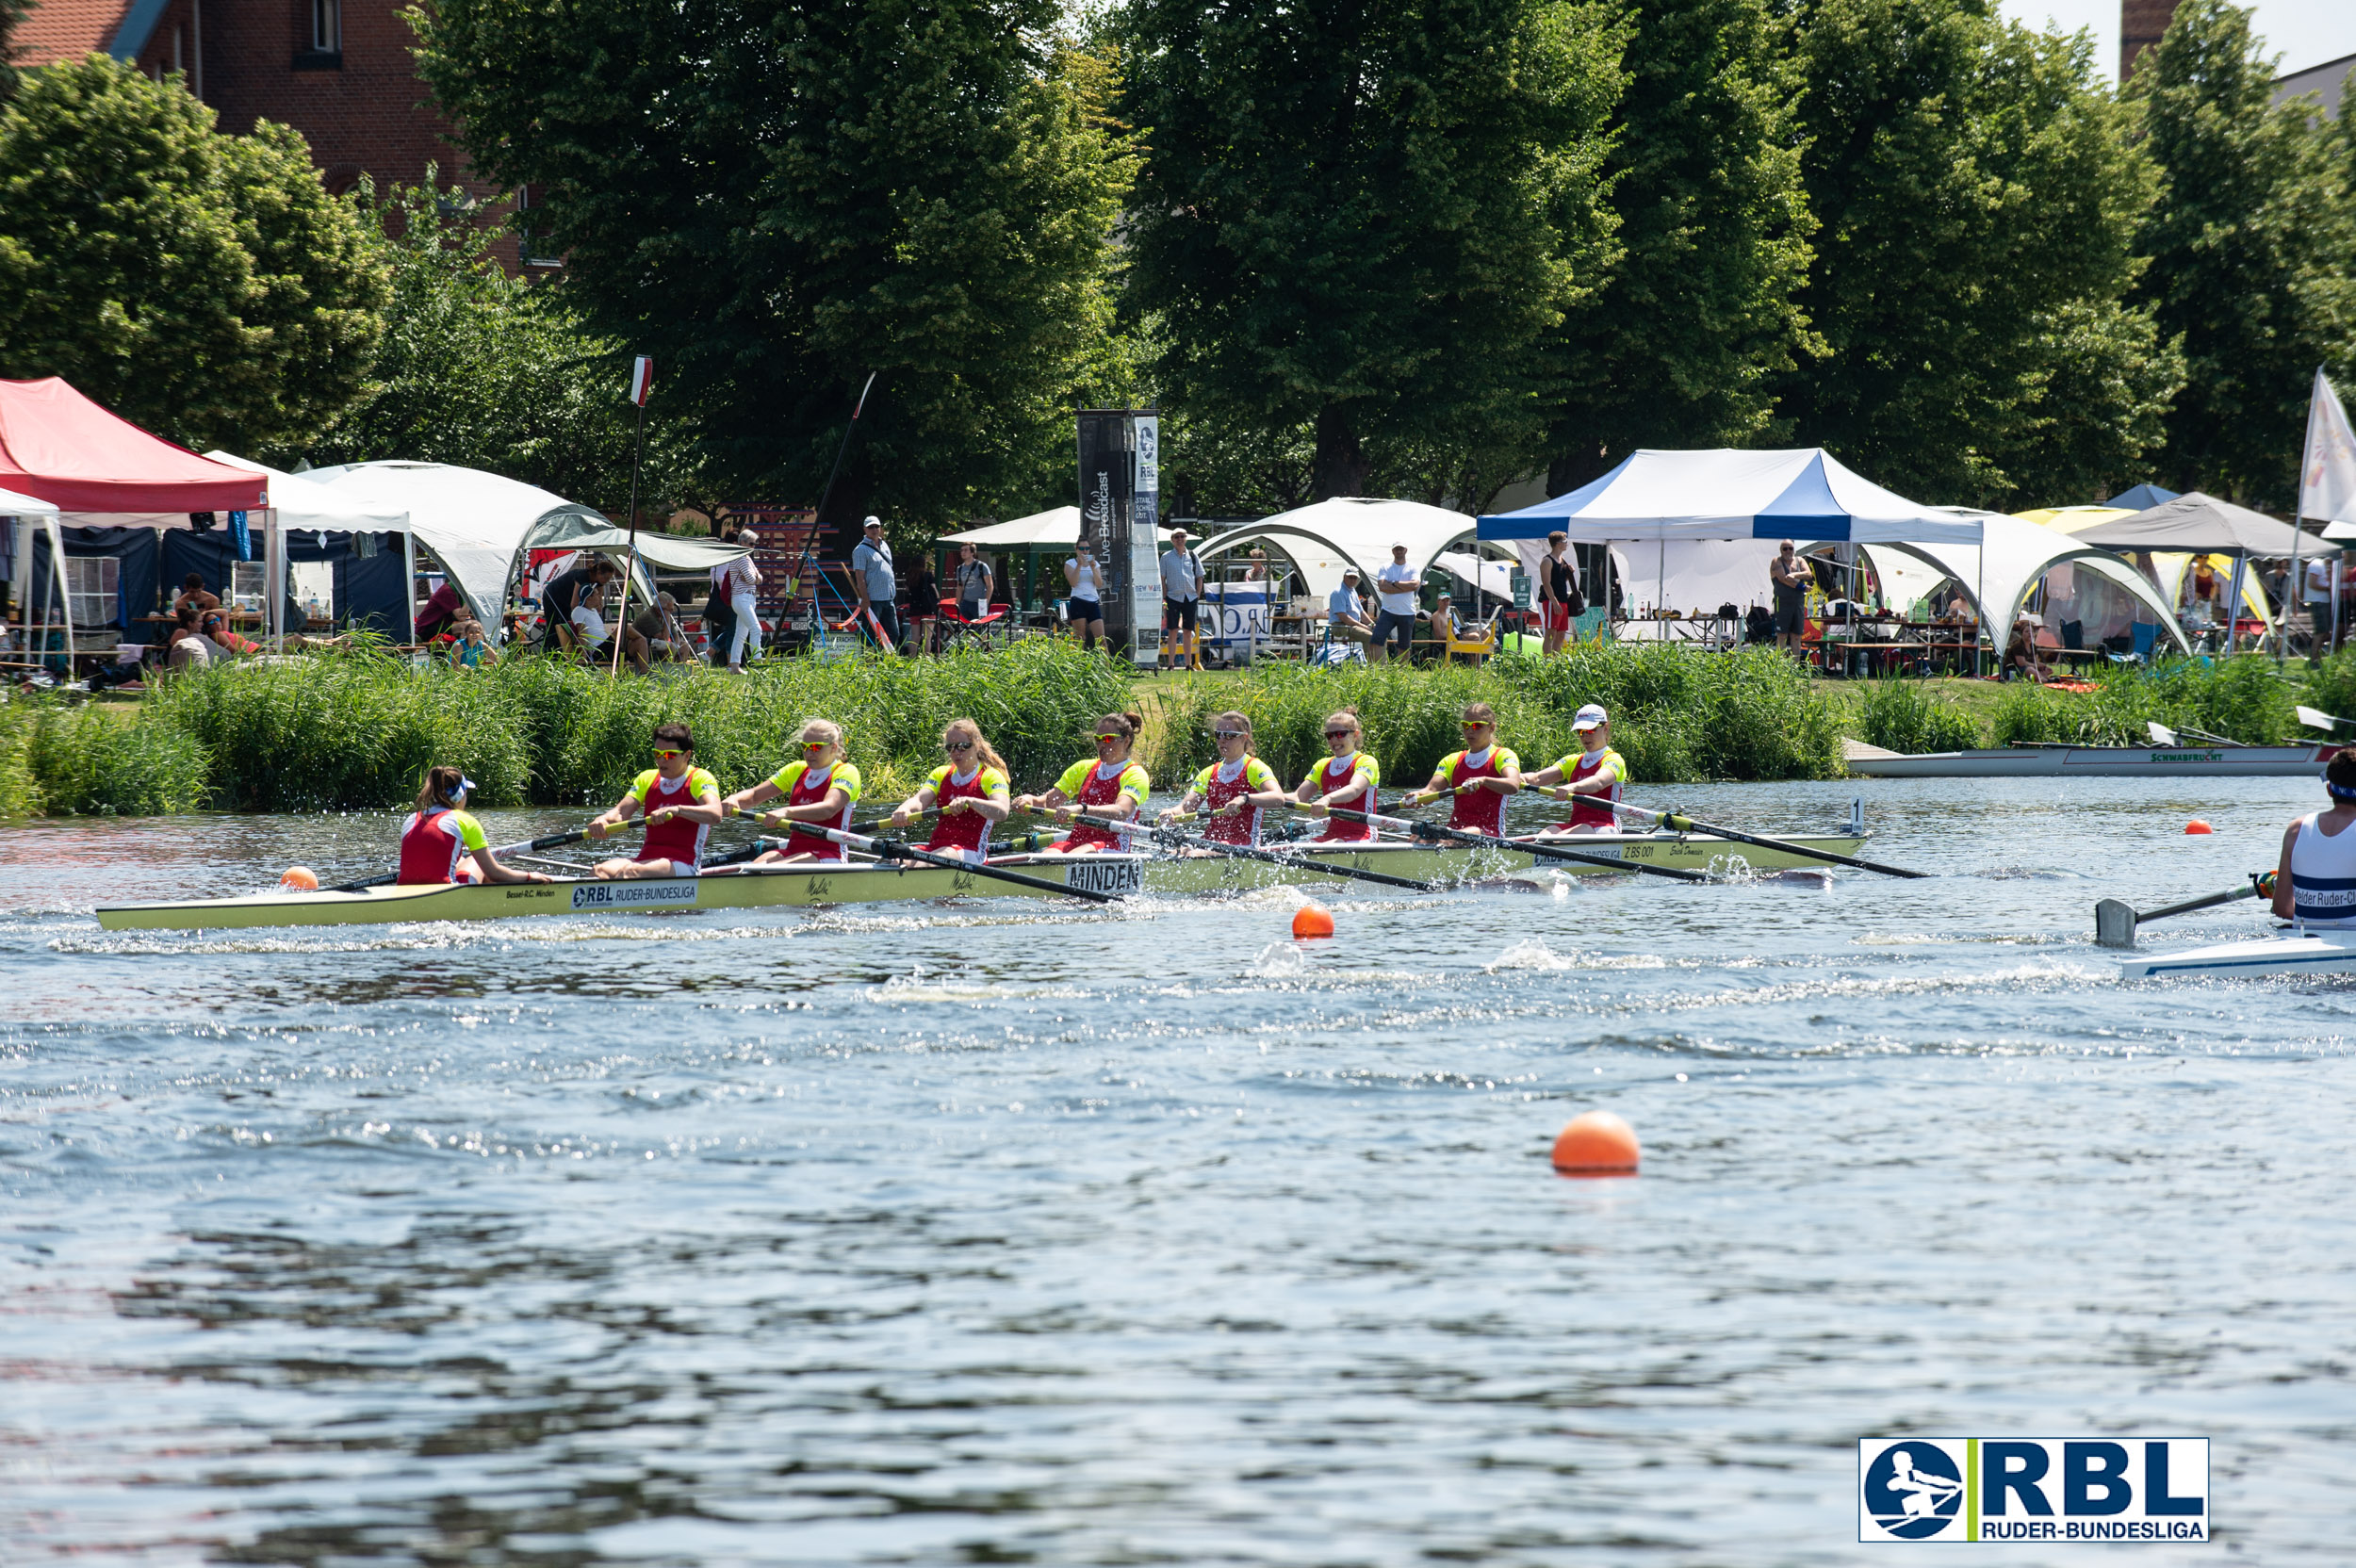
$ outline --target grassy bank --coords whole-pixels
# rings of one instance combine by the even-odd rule
[[[1130,706],[1124,672],[1065,643],[1040,641],[1006,652],[923,661],[785,662],[738,678],[699,668],[620,681],[548,660],[523,660],[483,672],[424,669],[368,654],[308,656],[284,664],[217,667],[171,678],[132,716],[94,705],[11,703],[0,722],[0,809],[17,789],[19,811],[152,814],[210,807],[264,811],[386,808],[407,804],[430,762],[452,761],[476,780],[481,806],[608,804],[651,760],[648,737],[656,723],[683,719],[695,728],[699,760],[732,789],[764,776],[798,752],[793,743],[804,720],[820,715],[839,721],[872,797],[898,798],[939,761],[939,731],[954,716],[975,717],[1024,785],[1043,784],[1087,750],[1086,733],[1097,715]]]
[[[2294,708],[2305,704],[2343,717],[2356,715],[2356,651],[2339,653],[2316,670],[2293,661],[2278,670],[2270,655],[2249,654],[2215,662],[2172,661],[2148,668],[2116,668],[2090,676],[2091,692],[2065,692],[2025,683],[1887,680],[1859,687],[1849,731],[1867,743],[1909,753],[2046,743],[2135,746],[2149,743],[2148,721],[2260,744],[2322,738],[2299,724]]]

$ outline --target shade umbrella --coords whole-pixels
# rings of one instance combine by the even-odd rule
[[[2227,554],[2236,557],[2234,580],[2229,592],[2228,604],[2238,606],[2247,560],[2251,557],[2292,559],[2328,547],[2308,539],[2294,526],[2196,490],[2120,519],[2078,531],[2077,542],[2115,550],[2179,551],[2199,554]]]
[[[2146,482],[2137,484],[2108,500],[2104,505],[2114,508],[2122,508],[2130,512],[2140,511],[2178,498],[2182,493]]]

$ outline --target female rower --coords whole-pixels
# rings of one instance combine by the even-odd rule
[[[1362,751],[1363,730],[1355,708],[1347,708],[1327,717],[1323,732],[1331,756],[1302,781],[1296,795],[1306,814],[1329,817],[1317,841],[1367,841],[1377,837],[1373,824],[1330,816],[1331,808],[1339,807],[1358,812],[1379,812],[1379,768],[1373,757]]]
[[[2326,765],[2322,780],[2332,803],[2327,809],[2297,819],[2285,832],[2271,895],[2272,913],[2307,928],[2356,927],[2356,746],[2336,751]]]
[[[1608,713],[1602,706],[1589,703],[1579,710],[1571,726],[1583,745],[1580,754],[1567,755],[1546,768],[1525,776],[1523,784],[1574,803],[1571,817],[1551,829],[1557,832],[1588,833],[1617,830],[1618,813],[1612,808],[1621,800],[1629,773],[1624,759],[1611,744]]]
[[[588,825],[587,837],[601,841],[635,816],[646,817],[645,838],[636,856],[619,856],[597,863],[594,874],[601,879],[645,879],[696,876],[709,829],[721,820],[719,789],[714,776],[694,764],[695,746],[690,727],[678,721],[658,725],[652,736],[656,767],[641,772],[616,804]]]
[[[1264,810],[1282,807],[1287,802],[1274,771],[1250,752],[1253,737],[1250,718],[1238,710],[1217,713],[1211,724],[1220,760],[1200,771],[1178,805],[1161,813],[1164,822],[1184,815],[1200,806],[1208,813],[1203,835],[1219,842],[1253,847],[1259,842],[1261,817]]]
[[[1098,758],[1073,764],[1047,792],[1022,796],[1013,803],[1016,810],[1044,811],[1067,822],[1079,812],[1123,821],[1134,820],[1141,810],[1151,787],[1148,772],[1131,759],[1132,746],[1142,727],[1142,718],[1134,712],[1104,715],[1093,727]],[[1114,832],[1085,824],[1076,824],[1069,836],[1047,848],[1056,853],[1094,853],[1121,847]]]
[[[932,772],[923,786],[896,808],[886,825],[896,829],[937,806],[940,818],[924,848],[978,862],[987,860],[990,829],[1010,814],[1007,765],[985,740],[974,719],[960,718],[950,721],[941,737],[949,761]]]
[[[1495,710],[1487,703],[1476,702],[1463,710],[1460,726],[1464,748],[1444,758],[1424,788],[1410,802],[1420,805],[1445,794],[1452,794],[1450,827],[1502,837],[1504,800],[1524,787],[1516,754],[1497,744]]]
[[[793,861],[846,859],[843,846],[804,826],[847,830],[863,787],[858,767],[843,760],[843,730],[839,725],[822,718],[808,719],[800,733],[801,759],[786,763],[775,776],[731,795],[720,802],[723,816],[782,798],[787,804],[777,811],[759,815],[763,826],[794,826],[782,849],[764,852],[751,863],[758,865]]]
[[[430,768],[412,814],[402,825],[397,881],[403,885],[446,884],[454,882],[546,883],[553,879],[545,874],[515,871],[495,859],[479,822],[463,806],[474,784],[455,766],[436,765]],[[458,874],[461,857],[471,858],[472,866],[465,876]]]

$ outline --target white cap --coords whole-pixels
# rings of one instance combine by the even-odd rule
[[[882,525],[879,517],[871,514],[864,518],[862,528],[880,528]]]
[[[1359,569],[1352,565],[1345,565],[1342,570],[1342,575],[1345,579],[1361,576]]]
[[[1608,713],[1601,705],[1588,704],[1579,709],[1575,716],[1572,727],[1575,731],[1583,732],[1608,723]]]

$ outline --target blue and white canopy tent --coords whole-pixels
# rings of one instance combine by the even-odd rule
[[[1604,476],[1572,492],[1515,512],[1478,519],[1478,537],[1513,546],[1528,572],[1537,573],[1549,533],[1560,531],[1577,544],[1623,547],[1622,560],[1654,567],[1657,596],[1665,596],[1671,546],[1742,543],[1734,565],[1765,583],[1765,562],[1786,537],[1804,548],[1822,543],[1906,547],[1980,544],[1985,531],[1980,518],[1917,503],[1865,480],[1818,448],[1779,450],[1637,450]],[[1608,604],[1609,582],[1592,598]]]

